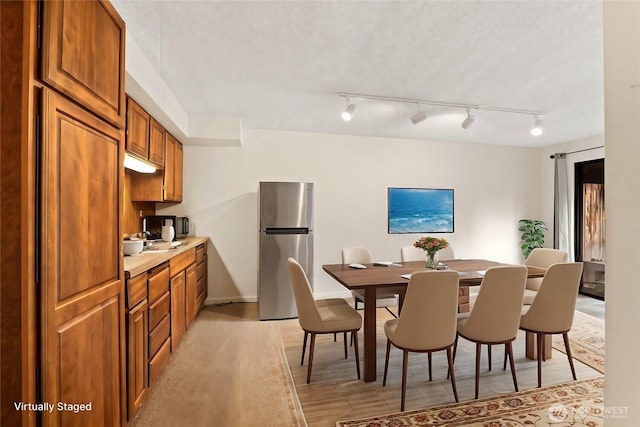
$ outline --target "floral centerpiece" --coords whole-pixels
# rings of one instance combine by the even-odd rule
[[[421,249],[425,251],[427,256],[426,269],[436,269],[436,264],[435,257],[438,251],[442,249],[447,248],[449,244],[446,239],[427,236],[428,237],[423,237],[414,243],[414,247]]]

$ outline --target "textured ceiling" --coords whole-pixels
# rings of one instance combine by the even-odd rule
[[[241,119],[244,129],[259,128],[529,146],[539,146],[604,134],[602,5],[600,1],[256,1],[144,1],[114,0],[114,5],[125,20],[127,28],[189,115]],[[529,110],[544,111],[545,133],[539,137],[529,135],[533,117],[479,110],[473,128],[465,130],[459,125],[465,116],[464,110],[430,106],[423,107],[431,116],[415,127],[408,118],[417,111],[417,105],[354,100],[359,105],[351,123],[339,119],[346,102],[335,93],[346,92]]]

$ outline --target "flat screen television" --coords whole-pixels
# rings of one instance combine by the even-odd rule
[[[388,187],[388,234],[424,233],[454,233],[454,189],[406,188]]]

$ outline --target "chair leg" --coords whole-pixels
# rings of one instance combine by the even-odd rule
[[[383,386],[387,385],[386,384],[387,375],[389,359],[390,349],[391,344],[389,339],[387,337],[386,355],[385,360],[385,364],[383,380]]]
[[[570,366],[573,378],[573,381],[577,379],[571,353],[569,340],[568,337],[568,333],[564,331],[563,336],[564,343],[566,350],[566,351]]]
[[[492,349],[491,344],[488,344],[488,370],[491,371],[492,369]]]
[[[544,334],[540,333],[536,333],[537,347],[537,357],[538,379],[538,388],[541,388],[541,382],[542,358],[544,353],[543,350]]]
[[[404,301],[404,295],[403,293],[399,293],[398,296],[398,316],[401,312]]]
[[[507,353],[505,349],[503,364],[503,371],[507,370],[506,369],[507,361]]]
[[[395,318],[397,318],[396,314],[392,312],[389,308],[390,307],[385,307],[386,311],[387,311]]]
[[[301,367],[303,364],[304,358],[307,342],[308,334],[309,333],[305,331],[304,335],[303,344],[302,354],[301,361]]]
[[[359,355],[358,340],[357,331],[355,330],[353,331],[352,332],[352,339],[354,343],[355,358],[356,364],[357,374],[357,378],[360,379],[360,372]]]
[[[432,380],[432,352],[428,352],[428,363],[429,379],[430,383]]]
[[[347,343],[347,332],[344,332],[343,335],[344,347],[345,359],[349,358],[348,357],[347,348],[348,348]]]
[[[450,347],[446,349],[447,353],[448,365],[448,374],[450,375],[452,388],[453,390],[455,401],[458,402],[458,397],[455,379],[455,377],[453,365],[453,360],[451,347]]]
[[[515,391],[518,392],[518,388],[516,374],[514,361],[513,359],[512,342],[507,342],[509,343],[505,343],[505,355],[508,353],[509,358],[510,362],[510,367],[512,375]]]
[[[481,345],[480,343],[476,343],[476,356],[475,377],[475,399],[478,399],[479,391],[479,383],[480,367],[481,349]]]
[[[311,331],[311,336],[310,349],[308,365],[307,380],[307,384],[311,383],[310,382],[310,379],[312,367],[314,352],[316,334],[312,332]]]
[[[458,336],[457,333],[454,342],[453,348],[452,363],[455,362],[456,351],[457,351]],[[447,379],[449,379],[450,374],[451,373],[447,372]]]
[[[337,342],[337,333],[335,333],[333,334],[334,338],[334,342]]]
[[[401,411],[404,411],[406,392],[407,373],[408,361],[408,352],[407,350],[403,350],[403,366],[402,383],[401,406]]]

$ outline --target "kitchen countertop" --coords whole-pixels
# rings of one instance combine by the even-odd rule
[[[152,247],[159,248],[156,250],[145,250],[140,254],[124,256],[124,265],[125,277],[128,279],[144,272],[164,262],[169,260],[175,256],[199,245],[209,241],[209,237],[196,237],[198,236],[179,239],[182,244],[175,249],[168,249],[171,243],[163,242],[154,242]]]

